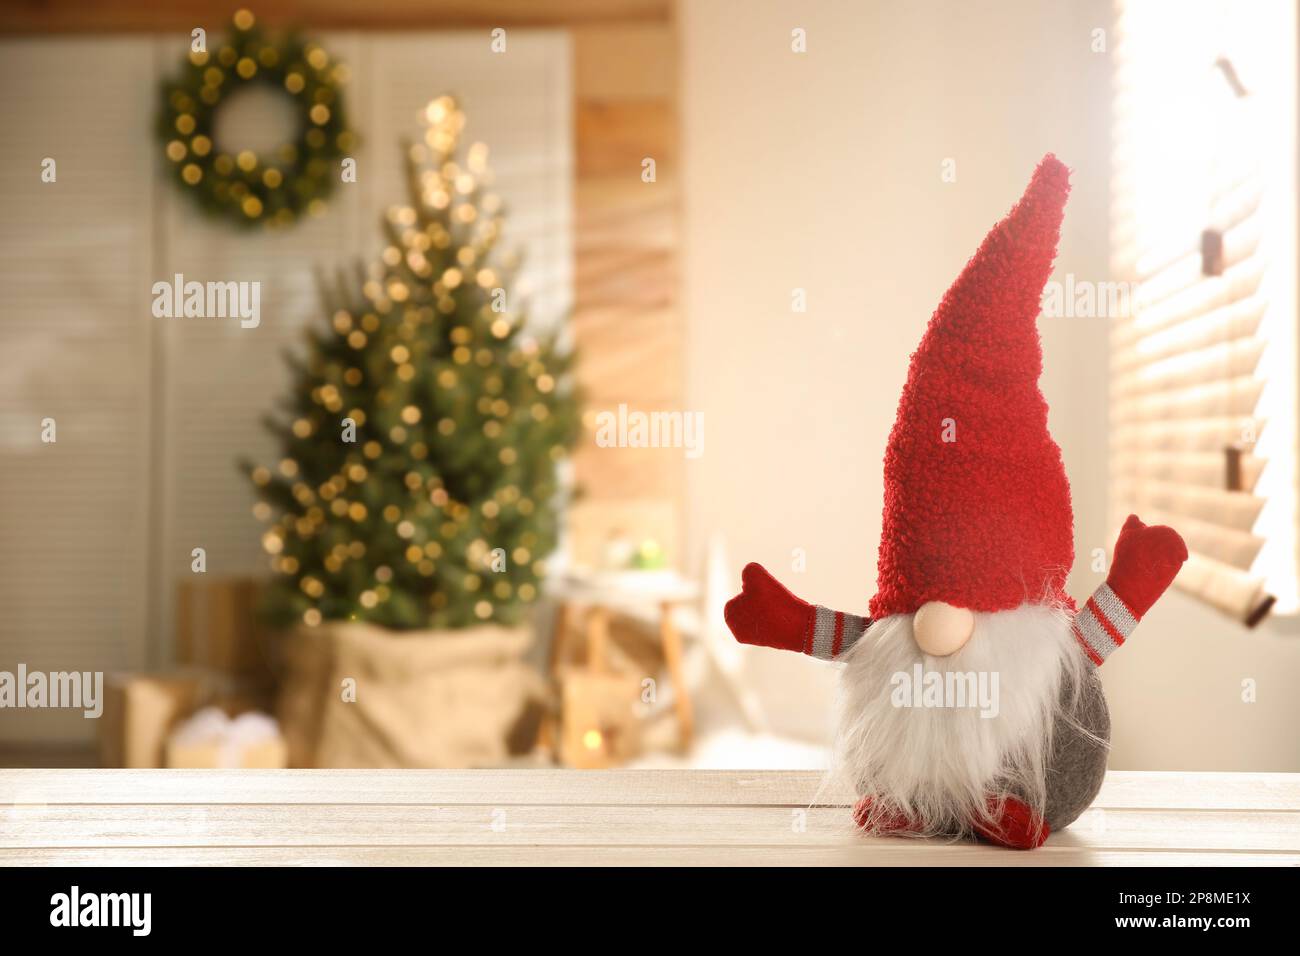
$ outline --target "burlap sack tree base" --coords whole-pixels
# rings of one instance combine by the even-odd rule
[[[457,631],[396,633],[360,622],[305,628],[285,635],[280,648],[282,679],[276,711],[288,743],[291,767],[352,768],[458,768],[485,767],[503,764],[518,745],[519,727],[545,696],[544,681],[523,659],[533,641],[529,630],[488,625]],[[355,680],[355,701],[347,690]]]

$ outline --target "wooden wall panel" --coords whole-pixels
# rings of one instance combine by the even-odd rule
[[[264,24],[305,24],[314,29],[454,29],[490,27],[549,26],[658,21],[668,21],[672,0],[451,0],[384,0],[374,3],[359,3],[354,0],[252,0],[246,4]],[[102,0],[44,0],[0,5],[0,33],[153,32],[188,31],[195,27],[213,28],[225,24],[240,4],[224,0],[135,0],[107,3]]]
[[[675,563],[679,552],[686,460],[682,449],[597,448],[593,432],[597,413],[624,405],[640,411],[683,411],[684,394],[682,321],[678,306],[677,247],[679,238],[675,32],[670,24],[639,24],[574,30],[575,127],[577,178],[575,185],[575,337],[581,352],[580,378],[587,395],[587,433],[575,459],[576,477],[584,492],[571,520],[571,549],[578,562],[596,562],[604,541],[616,530],[635,539],[655,538]],[[642,181],[642,161],[649,156],[656,161],[656,182]]]

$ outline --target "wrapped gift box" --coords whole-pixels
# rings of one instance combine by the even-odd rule
[[[226,687],[261,696],[269,703],[267,692],[273,682],[270,666],[270,636],[257,618],[258,582],[248,578],[225,578],[196,575],[193,580],[184,580],[178,585],[176,611],[175,638],[176,659],[181,666],[197,668],[226,678]]]
[[[282,769],[288,765],[288,747],[275,720],[260,712],[248,711],[232,719],[222,707],[212,706],[201,710],[175,728],[167,741],[165,751],[165,767],[173,769]]]
[[[201,676],[185,674],[133,674],[111,674],[106,678],[104,710],[100,720],[100,766],[112,768],[157,768],[163,766],[164,745],[171,730],[198,706],[205,690]]]
[[[219,744],[183,744],[167,743],[165,765],[168,769],[217,769],[224,768],[247,769],[282,769],[288,766],[288,748],[283,736],[274,739],[253,744],[233,752]]]

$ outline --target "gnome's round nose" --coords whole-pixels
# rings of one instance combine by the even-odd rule
[[[974,618],[971,610],[936,601],[923,604],[914,615],[913,624],[914,637],[919,648],[926,654],[939,657],[951,655],[961,649],[969,640],[973,632]]]

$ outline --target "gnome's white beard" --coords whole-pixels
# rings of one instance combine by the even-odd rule
[[[835,771],[858,795],[870,797],[873,805],[863,827],[872,832],[891,816],[902,814],[920,835],[969,835],[976,820],[992,821],[987,800],[1014,793],[1042,815],[1046,801],[1045,779],[1054,726],[1065,708],[1071,712],[1087,665],[1072,633],[1068,611],[1029,604],[1012,611],[976,614],[972,637],[962,649],[948,657],[931,657],[921,652],[914,640],[910,613],[878,619],[847,654],[841,680],[841,707]],[[945,683],[955,683],[957,675],[972,674],[988,688],[997,674],[996,717],[974,700],[964,707],[899,706],[900,673],[912,680],[918,662],[924,672],[945,675]]]

